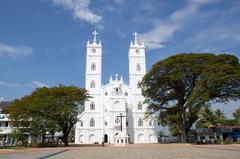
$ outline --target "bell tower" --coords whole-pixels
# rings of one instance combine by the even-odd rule
[[[143,77],[146,73],[145,54],[145,47],[143,41],[141,44],[138,38],[139,34],[135,32],[133,35],[134,36],[134,40],[133,42],[131,41],[128,54],[129,56],[129,87],[130,85],[132,95],[141,95],[141,90],[139,86],[140,83]]]
[[[129,81],[130,95],[131,93],[130,100],[130,109],[131,113],[128,118],[131,119],[128,123],[129,127],[128,131],[129,137],[131,143],[138,143],[139,141],[139,132],[141,132],[142,128],[143,127],[139,126],[140,121],[143,122],[142,120],[144,117],[146,109],[147,106],[143,104],[144,98],[142,95],[140,86],[140,82],[141,82],[143,77],[146,73],[145,54],[145,47],[143,41],[141,44],[138,38],[139,34],[135,32],[133,35],[134,37],[134,41],[131,41],[128,53],[129,59]]]
[[[85,105],[85,110],[100,110],[100,108],[97,104],[97,103],[100,104],[101,87],[102,83],[101,84],[102,65],[102,46],[101,41],[97,42],[97,34],[96,30],[92,33],[93,35],[93,41],[91,42],[88,41],[87,43],[86,60],[86,68],[85,83],[85,87],[89,92],[90,96],[94,97],[90,99],[92,101],[87,101]],[[94,107],[90,108],[90,105],[94,105]]]

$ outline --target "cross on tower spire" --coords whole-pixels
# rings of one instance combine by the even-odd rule
[[[96,30],[93,32],[92,33],[94,37],[93,38],[93,42],[96,43],[96,39],[98,32]]]
[[[118,78],[118,74],[115,74],[115,79],[117,82]]]
[[[139,34],[136,32],[133,34],[134,38],[134,44],[138,44],[138,38]]]

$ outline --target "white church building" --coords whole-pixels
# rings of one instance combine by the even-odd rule
[[[92,98],[85,102],[83,113],[79,114],[79,120],[76,125],[75,134],[75,143],[78,144],[101,143],[103,142],[111,144],[126,143],[157,143],[158,126],[153,118],[146,118],[145,115],[147,105],[143,104],[144,98],[141,93],[141,89],[139,84],[146,72],[145,55],[145,48],[144,44],[139,42],[137,32],[134,33],[134,41],[130,43],[130,46],[128,51],[129,61],[129,84],[124,83],[123,77],[116,74],[114,78],[111,76],[108,83],[104,85],[102,82],[102,57],[103,49],[101,41],[97,41],[96,37],[98,33],[94,30],[93,34],[93,42],[87,42],[86,51],[86,62],[85,87],[89,92],[89,93]]]

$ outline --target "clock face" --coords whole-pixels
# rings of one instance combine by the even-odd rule
[[[138,54],[141,52],[137,49],[136,52]]]
[[[92,49],[92,53],[96,53],[96,49]]]

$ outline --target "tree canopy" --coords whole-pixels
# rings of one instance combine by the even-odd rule
[[[240,66],[238,58],[232,55],[222,54],[221,55],[197,53],[192,53],[190,54],[179,54],[158,62],[152,66],[151,70],[145,75],[141,83],[143,95],[146,97],[146,101],[149,105],[148,108],[148,114],[158,114],[161,123],[168,125],[172,129],[181,133],[183,142],[188,142],[188,133],[193,124],[198,120],[199,116],[198,114],[202,107],[212,102],[226,102],[230,100],[235,100],[240,98]]]
[[[10,119],[14,122],[14,126],[15,128],[14,132],[18,132],[20,134],[30,135],[32,137],[43,136],[47,133],[53,134],[57,131],[62,132],[63,136],[63,140],[66,147],[68,144],[68,136],[72,128],[78,119],[77,115],[79,112],[79,106],[84,104],[82,103],[89,98],[88,94],[85,89],[79,88],[72,86],[64,86],[60,85],[60,86],[49,88],[38,88],[29,95],[24,97],[19,100],[15,100],[12,105],[7,109],[10,115]]]

